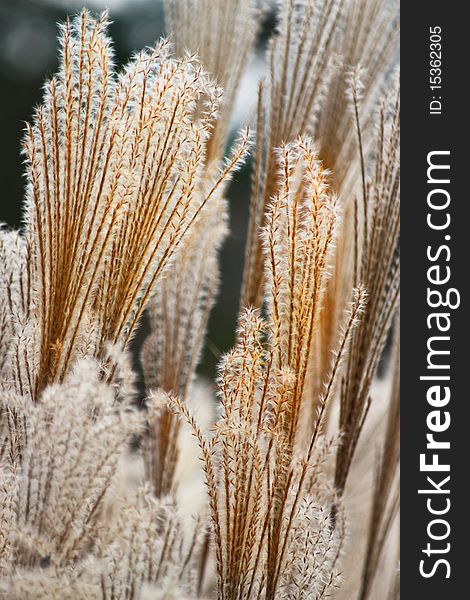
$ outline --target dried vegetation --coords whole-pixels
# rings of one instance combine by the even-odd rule
[[[276,5],[277,25],[267,52],[268,74],[260,84],[254,136],[243,129],[228,150],[231,116],[242,76],[255,44],[264,13],[254,0],[166,0],[167,18],[175,44],[164,40],[134,56],[122,70],[116,71],[106,13],[96,19],[86,10],[60,27],[60,70],[45,85],[43,99],[24,135],[26,186],[23,231],[0,230],[0,598],[13,599],[171,600],[213,598],[220,600],[294,600],[398,598],[394,537],[398,503],[399,407],[397,351],[384,363],[387,385],[376,387],[378,366],[397,318],[399,209],[399,91],[393,72],[397,18],[388,1],[287,0]],[[227,186],[251,150],[253,159],[250,219],[235,347],[220,359],[215,396],[196,387],[196,371],[220,278],[218,255],[228,231]],[[152,328],[141,355],[147,398],[140,408],[128,349],[145,310]],[[196,477],[182,476],[182,457],[194,452],[192,433],[202,460],[191,465]],[[355,497],[366,478],[367,500],[359,510]]]

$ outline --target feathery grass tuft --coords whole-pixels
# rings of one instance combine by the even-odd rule
[[[277,26],[268,50],[269,75],[260,85],[254,143],[248,126],[229,144],[231,115],[243,72],[254,49],[264,10],[254,0],[167,0],[165,5],[175,47],[166,39],[135,55],[121,71],[116,71],[106,12],[96,18],[86,9],[60,27],[58,72],[45,85],[43,99],[24,135],[26,191],[22,232],[0,227],[0,597],[5,599],[170,600],[305,600],[398,598],[394,533],[398,507],[399,413],[399,360],[385,361],[386,383],[376,376],[398,305],[399,171],[399,91],[391,72],[396,51],[394,6],[384,0],[289,0],[276,4]],[[218,255],[229,230],[227,187],[255,145],[249,228],[235,346],[221,357],[215,393],[196,374],[210,312],[215,302],[220,278]],[[129,346],[146,310],[151,330],[141,354],[146,400],[141,404]]]

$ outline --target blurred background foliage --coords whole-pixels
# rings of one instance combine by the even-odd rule
[[[86,6],[95,12],[109,7],[111,21],[110,34],[114,42],[117,66],[123,65],[132,54],[166,34],[162,0],[0,0],[0,180],[2,184],[2,194],[0,200],[0,221],[16,228],[21,226],[21,209],[24,185],[21,152],[21,141],[25,122],[31,119],[34,108],[41,100],[43,82],[57,69],[57,23]],[[241,282],[248,215],[251,166],[249,162],[236,176],[229,189],[230,215],[230,234],[224,245],[221,257],[222,278],[217,305],[212,312],[205,351],[200,368],[202,374],[213,378],[219,355],[233,345]],[[232,134],[247,122],[253,121],[257,95],[257,83],[264,70],[264,48],[274,25],[274,14],[268,10],[255,54],[243,78],[233,116]],[[145,321],[134,344],[136,358],[147,330]]]

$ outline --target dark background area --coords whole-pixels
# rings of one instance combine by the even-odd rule
[[[41,100],[43,82],[54,73],[57,67],[57,22],[64,20],[66,16],[77,12],[84,4],[94,11],[100,11],[107,3],[67,0],[0,0],[0,179],[2,187],[0,202],[0,221],[12,227],[20,227],[24,184],[21,151],[21,142],[25,122],[31,119],[34,108]],[[211,317],[206,347],[200,371],[212,379],[219,353],[228,349],[233,343],[242,273],[248,214],[250,179],[250,164],[238,172],[228,191],[230,206],[230,234],[224,245],[221,257],[222,282],[218,300]],[[109,33],[113,39],[117,66],[124,64],[133,52],[153,43],[165,33],[162,0],[112,0],[108,2],[112,22]],[[240,99],[238,105],[251,104],[256,100],[256,84],[259,68],[251,64],[243,93],[248,97]],[[257,50],[258,63],[262,58],[266,39],[274,24],[273,15],[269,15],[264,24]],[[145,321],[135,342],[136,356],[146,333]],[[235,129],[244,123],[234,123]]]

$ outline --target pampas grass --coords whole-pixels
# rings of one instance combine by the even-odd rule
[[[399,405],[397,339],[392,361],[385,361],[386,384],[378,385],[377,370],[397,318],[399,209],[399,93],[394,68],[396,17],[388,1],[287,0],[277,4],[277,26],[267,51],[268,75],[260,84],[254,136],[246,127],[227,150],[234,99],[261,25],[264,8],[254,1],[166,0],[167,21],[174,43],[164,40],[134,56],[119,73],[115,68],[106,12],[95,18],[86,9],[60,27],[58,72],[45,84],[43,100],[26,129],[23,146],[26,182],[23,231],[0,230],[0,597],[7,599],[54,598],[113,600],[175,599],[281,600],[398,598],[395,534],[398,509]],[[220,359],[215,394],[195,376],[210,312],[217,299],[220,249],[230,227],[225,196],[229,182],[250,153],[254,156],[250,218],[235,346]],[[129,346],[146,310],[152,327],[141,354],[146,400],[139,408]]]

